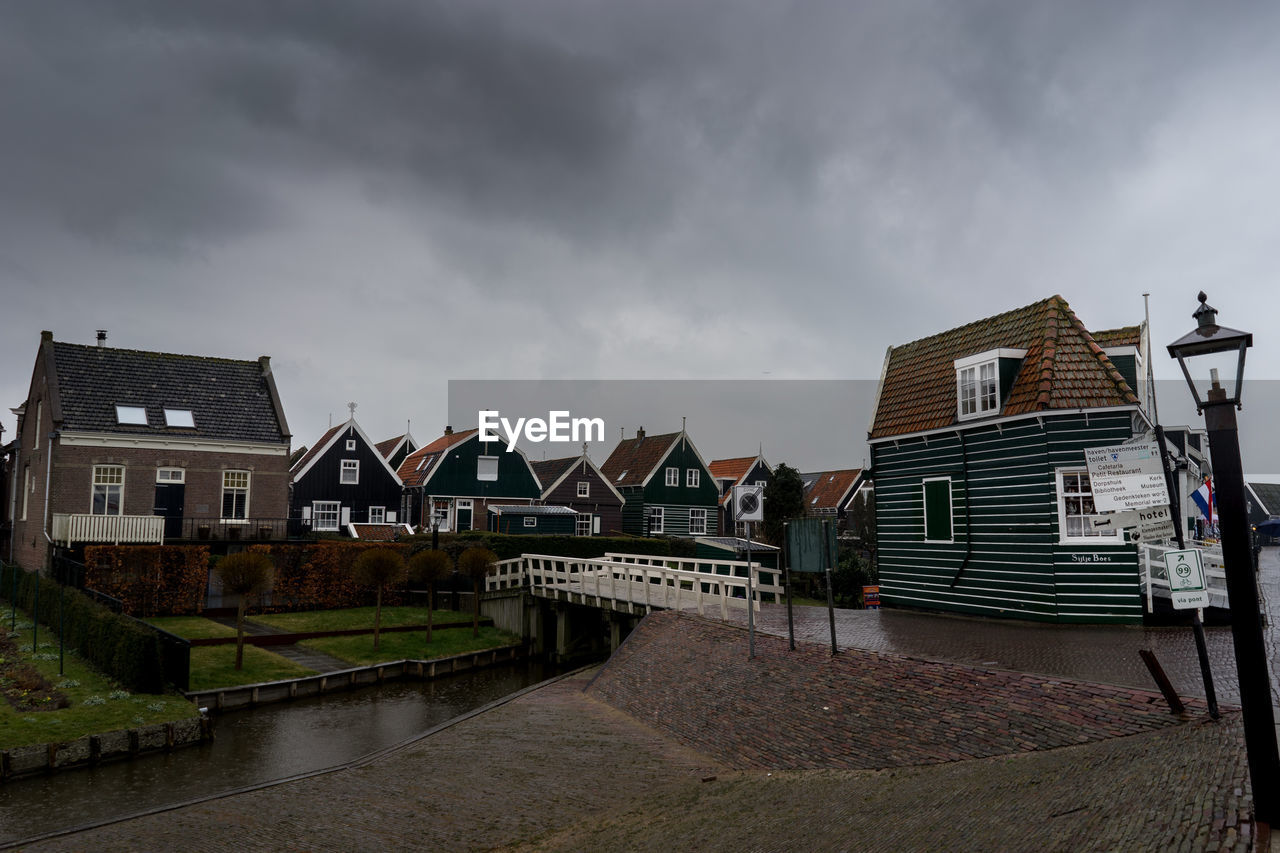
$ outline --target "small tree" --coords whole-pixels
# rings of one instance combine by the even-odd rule
[[[497,555],[487,548],[471,547],[462,552],[458,559],[458,567],[460,571],[472,578],[474,591],[473,624],[473,637],[478,637],[479,628],[480,598],[483,582],[497,561]]]
[[[243,662],[244,622],[248,597],[262,593],[272,584],[273,566],[269,556],[260,552],[244,551],[223,557],[217,564],[215,571],[221,580],[224,592],[230,592],[239,596],[236,622],[237,638],[235,669],[241,671]]]
[[[433,598],[434,584],[450,576],[453,570],[453,563],[448,554],[439,550],[427,550],[419,552],[411,557],[408,564],[410,577],[414,580],[426,584],[428,595],[427,644],[432,641],[434,599]]]
[[[785,464],[779,464],[773,471],[769,481],[764,490],[764,535],[767,543],[784,548],[783,535],[785,522],[805,515],[803,482],[797,470]]]
[[[380,547],[363,551],[356,559],[353,566],[353,573],[357,582],[363,586],[376,588],[376,603],[373,648],[378,650],[380,642],[380,626],[383,588],[389,584],[404,578],[405,562],[399,551],[390,548]]]

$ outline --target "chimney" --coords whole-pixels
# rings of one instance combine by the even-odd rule
[[[96,330],[97,342],[97,347],[105,347],[107,338],[107,330],[101,329]]]
[[[447,425],[444,429],[444,435],[448,436],[453,434],[453,431],[451,425]]]
[[[263,374],[267,375],[271,374],[270,357],[266,355],[262,355],[257,359]]]
[[[641,440],[644,439],[646,434],[643,425],[637,429],[636,438]]]
[[[41,342],[53,342],[53,333],[47,330],[41,331]]]

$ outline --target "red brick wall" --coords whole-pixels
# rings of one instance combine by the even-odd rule
[[[48,447],[47,435],[51,431],[52,419],[47,402],[47,390],[43,359],[36,358],[25,414],[18,425],[20,448],[14,465],[13,476],[17,479],[18,491],[14,507],[13,558],[18,564],[29,570],[44,567],[47,550],[42,530],[45,488],[45,463]],[[31,476],[24,495],[25,474],[28,470]],[[25,497],[27,511],[26,522],[22,520]]]

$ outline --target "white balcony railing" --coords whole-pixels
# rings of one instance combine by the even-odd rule
[[[54,513],[52,537],[56,543],[69,546],[78,543],[104,543],[117,544],[128,543],[163,544],[165,518],[160,516],[67,514]]]

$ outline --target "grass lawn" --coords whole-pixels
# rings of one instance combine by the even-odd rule
[[[93,669],[76,654],[68,649],[64,659],[64,674],[60,676],[57,632],[41,625],[39,647],[29,652],[32,641],[31,622],[20,617],[14,643],[19,649],[20,658],[34,665],[56,689],[70,700],[70,706],[59,710],[21,712],[0,698],[0,749],[33,744],[68,741],[87,735],[198,716],[197,708],[179,694],[131,694],[114,681]],[[7,611],[0,628],[9,636],[10,624]]]
[[[379,650],[374,651],[372,634],[344,637],[320,638],[304,641],[301,645],[350,662],[353,666],[408,659],[425,660],[450,656],[519,642],[519,637],[492,627],[481,627],[478,638],[473,638],[471,630],[457,629],[434,632],[431,644],[425,643],[425,632],[381,633]]]
[[[232,637],[236,635],[235,629],[224,625],[201,616],[175,616],[171,617],[155,617],[144,620],[168,632],[187,639],[198,639]]]
[[[376,607],[363,607],[337,610],[314,611],[253,615],[247,619],[295,633],[332,630],[365,629],[373,631]],[[414,625],[426,625],[428,609],[424,607],[399,606],[382,608],[382,627]],[[433,610],[433,624],[469,622],[473,619],[471,613],[448,610]]]
[[[244,648],[243,668],[238,671],[234,669],[236,644],[213,646],[196,646],[191,648],[190,692],[294,678],[316,674],[311,670],[285,658],[257,647],[246,644]]]

